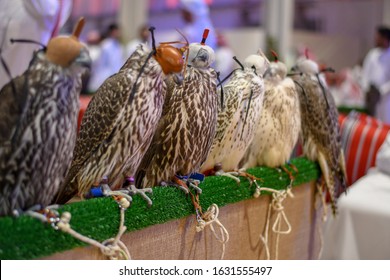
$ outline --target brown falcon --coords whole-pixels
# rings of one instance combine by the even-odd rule
[[[188,64],[182,84],[175,87],[170,95],[169,105],[165,106],[166,110],[160,121],[151,145],[142,162],[136,177],[137,187],[142,188],[159,185],[164,182],[169,183],[174,182],[186,188],[176,175],[186,176],[198,171],[208,154],[215,134],[217,114],[217,95],[216,91],[217,73],[209,66],[214,60],[214,51],[207,45],[192,42],[189,47]]]
[[[75,152],[71,167],[66,180],[57,198],[57,203],[65,203],[76,194],[85,197],[93,186],[98,185],[103,178],[107,178],[108,185],[113,189],[120,188],[123,182],[134,176],[139,164],[150,144],[160,118],[165,97],[166,87],[163,81],[167,75],[174,73],[180,73],[184,64],[182,51],[167,44],[162,44],[156,49],[154,45],[154,37],[152,32],[153,46],[153,51],[147,50],[146,46],[141,44],[129,58],[118,72],[105,80],[91,100],[84,115],[76,143]]]
[[[50,40],[46,49],[35,53],[29,67],[22,75],[15,78],[3,87],[0,94],[0,215],[10,215],[15,211],[23,211],[36,205],[47,206],[52,200],[64,179],[71,162],[77,131],[77,119],[79,108],[79,96],[81,88],[81,75],[86,71],[90,64],[90,59],[87,49],[77,39],[83,24],[81,20],[70,37],[57,37]]]
[[[261,115],[257,124],[254,138],[241,163],[242,167],[247,168],[263,165],[271,167],[283,166],[290,158],[292,152],[297,142],[301,128],[301,117],[299,105],[299,98],[293,80],[287,77],[287,68],[284,63],[277,60],[276,54],[274,54],[276,60],[272,62],[264,77],[265,85],[265,91]]]
[[[268,60],[261,54],[247,56],[241,69],[237,69],[223,89],[225,97],[224,106],[219,106],[216,138],[215,136],[211,151],[205,163],[202,165],[201,172],[206,172],[214,168],[217,164],[221,164],[222,170],[227,171],[237,170],[240,162],[254,135],[256,124],[262,109],[264,90],[264,86],[263,75],[269,64]],[[231,176],[227,173],[220,174],[231,177],[239,182],[239,179]]]
[[[318,65],[313,61],[306,58],[300,58],[293,69],[298,72],[293,77],[299,95],[302,123],[303,152],[311,161],[318,161],[324,178],[326,187],[329,193],[333,212],[336,213],[336,204],[339,194],[346,190],[346,178],[344,153],[341,144],[341,139],[338,120],[338,112],[333,98],[327,87],[326,83],[320,74]]]

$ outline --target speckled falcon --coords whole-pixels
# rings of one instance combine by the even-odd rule
[[[81,88],[81,76],[87,71],[91,62],[88,51],[77,39],[82,29],[83,21],[82,19],[71,36],[61,36],[51,39],[46,48],[35,53],[27,70],[20,76],[16,77],[3,87],[0,92],[0,216],[14,214],[18,212],[27,210],[38,205],[45,207],[49,205],[64,180],[67,171],[70,165],[76,138],[79,107],[79,96]]]
[[[217,74],[210,66],[214,60],[214,52],[208,45],[193,43],[189,45],[188,65],[185,71],[183,83],[175,87],[170,95],[169,104],[164,108],[168,108],[160,121],[152,143],[141,164],[136,177],[137,187],[141,188],[157,186],[163,183],[175,183],[183,186],[184,182],[175,175],[186,176],[198,171],[208,154],[216,131],[217,109],[217,95],[216,90]]]
[[[181,72],[184,64],[182,51],[168,44],[161,44],[157,49],[154,45],[154,37],[152,32],[153,51],[148,50],[146,46],[141,44],[129,58],[118,72],[105,80],[91,100],[84,115],[77,140],[73,161],[65,183],[57,199],[57,203],[65,203],[76,194],[83,197],[106,176],[111,189],[121,188],[126,178],[133,177],[141,161],[151,142],[161,115],[166,91],[166,87],[163,81],[167,75]]]
[[[245,60],[242,69],[237,69],[233,74],[231,78],[223,88],[225,99],[224,106],[218,106],[218,118],[216,138],[213,141],[212,149],[205,163],[202,165],[201,172],[207,172],[213,169],[217,164],[221,164],[222,171],[233,171],[238,169],[240,161],[244,155],[254,135],[257,121],[261,113],[262,109],[264,90],[263,75],[270,63],[262,53],[248,56]],[[228,173],[223,174],[228,176]]]
[[[346,181],[346,177],[344,153],[342,149],[341,142],[338,119],[338,112],[333,97],[329,91],[325,81],[320,74],[318,65],[313,61],[306,58],[302,58],[297,61],[296,65],[293,69],[297,71],[297,75],[292,76],[295,83],[299,95],[302,121],[302,128],[303,150],[305,155],[312,161],[318,161],[324,178],[326,187],[330,195],[331,203],[334,214],[337,209],[336,204],[339,194],[346,190],[347,185]]]
[[[277,60],[275,53],[275,61],[271,62],[269,68],[264,76],[265,86],[265,91],[262,111],[256,128],[256,132],[251,145],[241,163],[241,167],[248,168],[263,165],[271,167],[283,166],[290,158],[292,152],[297,142],[301,128],[301,118],[299,98],[293,80],[287,77],[287,68],[283,62]]]

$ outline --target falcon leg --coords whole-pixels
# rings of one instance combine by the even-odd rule
[[[189,189],[186,183],[186,182],[181,179],[177,178],[179,177],[174,176],[173,179],[173,180],[172,184],[164,183],[164,185],[172,185],[178,188],[187,194],[189,193]]]
[[[284,166],[285,165],[281,166],[281,168],[284,172],[288,174],[290,181],[289,187],[292,187],[292,185],[295,179],[296,175],[292,175],[294,174],[289,170]],[[288,163],[289,166],[294,170],[297,175],[298,173],[298,169],[292,164]]]
[[[216,177],[217,176],[225,176],[230,178],[236,181],[239,186],[240,184],[240,180],[238,177],[240,176],[245,177],[249,180],[250,184],[251,185],[257,181],[262,181],[262,179],[260,178],[255,177],[255,176],[250,174],[246,172],[244,168],[240,169],[236,171],[232,171],[228,172],[223,171],[221,165],[220,166],[219,164],[214,167]]]
[[[255,176],[246,172],[246,169],[242,168],[243,169],[239,169],[238,174],[238,176],[246,177],[249,181],[251,186],[254,182],[255,184],[258,181],[262,181],[260,182],[264,181],[262,179]]]
[[[179,178],[175,175],[173,178],[173,185],[191,196],[191,199],[195,209],[197,212],[197,214],[199,210],[201,213],[201,208],[199,202],[199,196],[202,192],[202,191],[198,186],[198,185],[200,181],[195,179],[189,178],[184,180]],[[190,187],[195,190],[195,195],[192,191],[191,193],[189,186]]]
[[[240,179],[238,178],[239,174],[239,173],[234,171],[228,172],[226,172],[222,170],[219,171],[214,174],[217,176],[223,176],[233,179],[239,186],[240,184]]]
[[[215,176],[225,176],[234,180],[239,186],[240,184],[240,179],[238,177],[238,173],[236,172],[226,172],[222,169],[222,165],[220,164],[216,164],[214,167],[214,172],[213,172]]]
[[[202,193],[202,189],[198,186],[200,183],[200,181],[198,180],[194,180],[196,179],[189,178],[187,181],[188,186],[195,190],[195,191],[197,194],[201,194]]]
[[[125,189],[117,190],[113,191],[108,184],[108,177],[104,176],[98,185],[91,188],[89,192],[83,196],[87,199],[97,197],[112,197],[116,200],[120,200],[122,198],[127,199],[128,203],[132,203],[132,198],[129,194],[128,195],[129,191]]]
[[[152,188],[137,189],[135,186],[135,182],[134,177],[127,177],[126,176],[125,181],[122,187],[124,189],[118,190],[120,191],[127,192],[127,194],[133,197],[133,196],[138,194],[139,195],[146,201],[149,207],[153,204],[151,199],[145,194],[148,193],[153,193]]]
[[[297,167],[293,164],[289,162],[288,161],[288,165],[296,172],[294,173],[299,173],[299,171]]]
[[[14,215],[17,217],[24,215],[32,217],[32,218],[40,220],[40,221],[45,223],[46,222],[51,224],[54,226],[55,224],[58,220],[58,215],[59,217],[57,210],[60,206],[56,204],[50,205],[44,208],[40,205],[37,204],[24,211],[18,210],[14,210]]]

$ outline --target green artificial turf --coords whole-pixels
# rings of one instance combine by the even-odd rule
[[[346,114],[346,115],[353,111],[356,111],[362,113],[368,114],[368,110],[366,108],[360,107],[352,107],[344,106],[340,106],[337,108],[339,113]]]
[[[0,259],[35,259],[51,255],[55,253],[88,245],[68,235],[56,230],[49,225],[27,216],[17,218],[7,217],[0,218]],[[164,223],[168,221],[185,217],[195,212],[190,197],[175,187],[156,187],[150,196],[154,204],[149,208],[144,200],[138,196],[134,197],[132,205],[126,212],[126,218],[125,222],[128,231],[138,230],[156,224]],[[97,198],[69,204],[60,208],[58,212],[69,211],[72,215],[71,223],[72,228],[82,234],[99,241],[103,241],[116,235],[119,227],[119,211],[118,204],[111,198]],[[237,185],[231,178],[216,176],[211,176],[206,178],[200,186],[203,192],[200,196],[200,204],[205,211],[213,202],[220,207],[247,199],[253,199],[254,185],[250,186],[247,178],[241,178],[241,184]],[[290,181],[286,173],[265,167],[257,167],[246,171],[251,174],[263,179],[261,186],[276,189],[286,188]],[[296,158],[291,161],[297,168],[299,172],[294,182],[294,187],[315,180],[320,176],[319,165],[304,158]]]

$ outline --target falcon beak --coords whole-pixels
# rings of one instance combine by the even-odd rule
[[[181,85],[183,81],[183,77],[181,73],[174,73],[173,72],[172,77],[174,81],[177,85]]]
[[[91,67],[92,60],[91,60],[88,49],[84,47],[84,48],[81,49],[80,52],[79,56],[75,59],[75,63],[76,63],[82,66],[90,69]]]
[[[273,73],[271,72],[273,72],[269,66],[264,73],[263,76],[264,77],[265,77],[269,75],[271,76]]]

